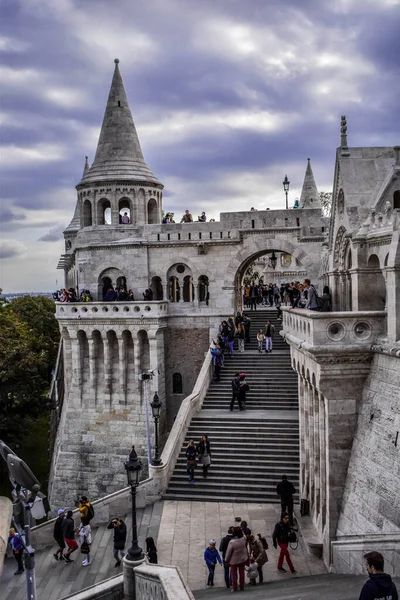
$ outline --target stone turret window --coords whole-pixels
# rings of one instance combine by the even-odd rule
[[[158,301],[163,300],[163,288],[161,278],[158,276],[156,276],[152,278],[150,287],[153,292],[153,296],[154,300]]]
[[[103,199],[100,199],[97,206],[98,206],[98,217],[97,215],[99,225],[106,225],[111,224],[111,205],[109,200],[105,198],[101,198]]]
[[[201,275],[198,279],[198,298],[199,302],[208,302],[208,296],[209,280],[207,276],[203,275]]]
[[[158,208],[156,200],[153,198],[149,200],[148,205],[148,224],[154,224],[159,222],[158,215]]]
[[[86,199],[83,204],[83,227],[87,227],[92,226],[92,205],[90,201]]]
[[[393,209],[400,209],[400,190],[398,190],[394,192],[393,197]]]

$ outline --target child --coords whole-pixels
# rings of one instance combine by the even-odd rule
[[[252,585],[256,585],[256,581],[258,574],[258,566],[256,562],[255,561],[253,556],[251,556],[249,566],[245,567],[247,572],[247,575],[249,579],[249,583]]]
[[[154,539],[152,537],[148,537],[145,541],[146,541],[146,555],[150,563],[157,564],[158,564],[157,549],[155,545]]]
[[[263,349],[263,344],[265,337],[263,330],[264,329],[259,329],[259,331],[257,335],[258,348],[258,352],[261,353],[262,353]]]
[[[208,568],[209,572],[208,578],[207,585],[212,586],[214,585],[214,578],[215,568],[217,561],[222,565],[222,561],[218,551],[216,548],[216,541],[212,538],[209,543],[209,547],[204,551],[204,559]]]

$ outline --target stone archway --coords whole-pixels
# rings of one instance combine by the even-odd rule
[[[281,240],[279,235],[269,238],[267,234],[248,240],[244,240],[245,245],[231,260],[226,270],[226,276],[224,282],[224,289],[231,292],[232,296],[232,301],[235,312],[242,309],[241,287],[243,275],[249,266],[259,258],[267,254],[278,253],[291,254],[307,273],[307,277],[316,283],[319,271],[319,263],[315,258],[315,245],[303,247],[285,238]]]

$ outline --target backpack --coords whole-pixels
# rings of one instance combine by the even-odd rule
[[[94,509],[91,503],[89,503],[88,509],[88,513],[87,517],[89,520],[89,521],[93,519],[94,517]]]
[[[261,542],[264,549],[267,550],[269,548],[268,543],[265,537],[264,536],[260,536],[259,538]]]

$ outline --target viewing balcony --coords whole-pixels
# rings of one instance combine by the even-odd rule
[[[326,352],[350,348],[366,350],[370,348],[376,338],[386,334],[386,319],[387,315],[385,311],[333,312],[324,313],[302,309],[292,309],[283,307],[283,328],[281,334],[289,342],[300,348],[313,352]]]
[[[117,302],[87,302],[65,303],[56,302],[56,316],[58,320],[67,319],[91,319],[95,320],[104,319],[125,319],[129,318],[142,319],[158,318],[167,317],[169,313],[169,303],[166,301],[153,301],[149,302],[143,301],[137,301],[131,302],[125,301]]]

